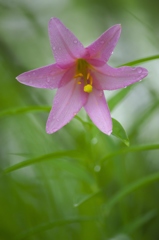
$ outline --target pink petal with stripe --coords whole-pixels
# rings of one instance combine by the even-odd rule
[[[66,71],[67,70],[62,69],[55,64],[53,64],[39,68],[20,74],[16,79],[20,82],[26,85],[32,86],[33,87],[42,88],[53,89],[58,88],[60,82],[62,78]]]
[[[83,91],[83,84],[77,84],[77,81],[74,79],[71,81],[66,85],[58,89],[54,99],[53,106],[53,107],[49,115],[46,126],[46,130],[49,134],[53,133],[57,131],[69,122],[79,111],[86,102],[88,97],[88,94]]]
[[[107,62],[111,55],[117,43],[120,36],[121,30],[121,25],[119,24],[113,26],[103,33],[97,40],[87,47],[88,52],[89,50],[90,58],[96,58],[104,61]]]
[[[69,66],[69,64],[71,64],[78,58],[82,58],[87,55],[87,51],[83,46],[81,42],[76,38],[70,30],[66,28],[60,20],[56,18],[51,18],[49,22],[49,26],[48,28],[51,45],[53,53],[53,54],[58,65],[63,66],[61,67]]]
[[[108,135],[110,135],[112,131],[112,122],[109,109],[107,104],[106,101],[103,91],[99,91],[94,88],[93,87],[93,91],[89,94],[88,100],[84,107],[87,113],[95,125],[104,133]]]
[[[123,88],[141,80],[142,79],[147,76],[148,72],[145,68],[139,67],[131,68],[133,67],[126,66],[118,68],[113,68],[105,64],[104,66],[96,68],[96,69],[90,71],[94,80],[93,83],[96,89],[103,90],[114,90],[118,89]]]

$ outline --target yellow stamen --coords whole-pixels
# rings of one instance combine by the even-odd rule
[[[90,66],[91,67],[87,61],[83,59],[78,59],[77,62],[76,69],[76,73],[74,77],[75,78],[81,78],[79,79],[78,79],[77,84],[81,84],[83,81],[84,85],[84,89],[83,90],[88,93],[92,92],[93,86],[92,87],[93,83],[93,79],[89,71]]]
[[[83,77],[83,74],[81,73],[79,73],[75,75],[74,78]]]
[[[90,73],[87,73],[87,79],[88,81],[90,77]]]
[[[90,93],[90,91],[91,93],[93,88],[91,84],[88,84],[84,86],[84,92]]]

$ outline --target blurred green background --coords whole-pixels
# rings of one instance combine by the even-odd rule
[[[159,240],[159,234],[159,142],[159,66],[159,30],[158,26],[159,20],[158,10],[159,4],[156,0],[135,1],[79,0],[0,0],[0,240],[25,239],[32,240],[43,239],[50,240],[54,239],[77,240]],[[120,91],[105,92],[113,118],[117,119],[125,128],[130,141],[130,148],[113,136],[107,136],[100,132],[87,118],[83,110],[77,115],[87,123],[82,124],[77,117],[56,133],[48,136],[45,131],[45,126],[49,111],[55,91],[40,89],[36,89],[22,85],[16,81],[15,77],[25,71],[46,65],[54,62],[49,41],[47,28],[49,19],[54,16],[58,17],[81,41],[86,46],[92,42],[109,27],[120,22],[122,26],[122,34],[112,57],[109,62],[111,66],[116,67],[131,61],[138,60],[140,66],[146,67],[150,74],[141,82]],[[151,56],[157,60],[142,61],[142,59]]]

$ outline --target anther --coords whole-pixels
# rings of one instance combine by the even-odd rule
[[[75,75],[74,78],[83,77],[83,74],[81,73],[79,73]]]

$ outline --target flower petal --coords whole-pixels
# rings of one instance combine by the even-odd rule
[[[93,59],[89,59],[85,58],[85,59],[89,64],[93,66],[98,67],[105,65],[105,62],[101,60],[95,59],[91,58]]]
[[[48,26],[49,35],[53,53],[56,61],[60,66],[66,66],[70,64],[76,60],[77,58],[81,58],[85,56],[87,52],[87,51],[83,46],[81,42],[67,29],[59,19],[55,18],[51,18],[49,22],[49,28]]]
[[[16,77],[17,80],[22,83],[33,87],[42,88],[53,89],[58,87],[61,79],[62,79],[62,77],[66,71],[65,69],[62,69],[55,64],[53,64],[39,68],[26,72],[23,73]]]
[[[126,87],[127,86],[141,80],[142,79],[147,76],[148,72],[145,68],[140,67],[136,67],[134,68],[126,66],[118,68],[113,68],[107,65],[93,69],[91,73],[94,80],[93,83],[95,87],[96,88],[100,90],[114,90]]]
[[[97,127],[103,132],[106,134],[110,135],[112,131],[112,122],[109,109],[107,104],[106,101],[103,91],[99,91],[94,88],[93,87],[93,91],[89,94],[88,100],[84,107],[89,116]]]
[[[121,30],[121,25],[119,24],[113,26],[106,31],[94,42],[86,48],[89,52],[90,56],[90,58],[96,58],[104,61],[107,62],[111,55],[117,43],[120,36]]]
[[[59,88],[64,86],[65,85],[70,81],[72,80],[75,74],[76,70],[76,65],[74,65],[67,70],[66,71],[61,80],[59,84]]]
[[[77,84],[77,83],[76,79],[74,79],[71,81],[63,87],[59,88],[57,91],[55,98],[54,97],[53,107],[49,115],[46,126],[46,132],[50,134],[57,131],[58,130],[68,123],[77,113],[86,102],[87,100],[88,94],[83,91],[83,84]]]

